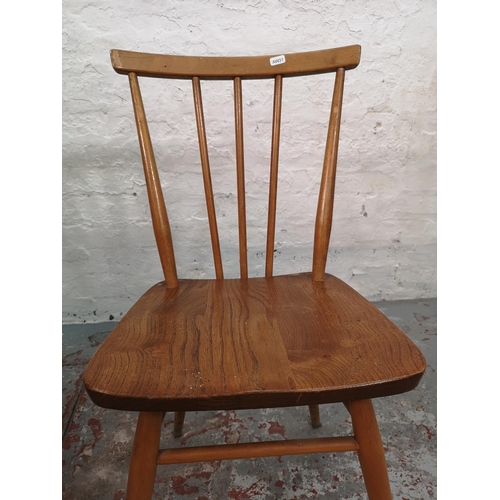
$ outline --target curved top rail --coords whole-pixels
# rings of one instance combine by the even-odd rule
[[[279,74],[285,76],[295,76],[330,72],[342,67],[346,70],[353,69],[359,64],[361,49],[358,45],[292,54],[280,54],[261,56],[235,57],[206,57],[184,56],[154,54],[117,50],[112,50],[110,55],[113,67],[117,72],[123,74],[134,73],[140,76],[144,76],[179,79],[197,77],[208,79],[231,79],[235,77],[246,78],[272,78]]]

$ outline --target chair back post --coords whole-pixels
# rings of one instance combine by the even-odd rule
[[[223,279],[224,277],[218,230],[215,206],[211,177],[207,141],[202,101],[201,86],[199,77],[192,78],[194,102],[201,162],[207,209],[214,261],[216,279]]]
[[[235,127],[236,158],[237,174],[237,189],[238,211],[239,246],[240,264],[240,276],[243,280],[248,278],[247,238],[246,215],[245,186],[244,163],[243,116],[242,91],[241,77],[234,77],[234,95]]]
[[[138,135],[145,177],[154,233],[167,288],[177,288],[178,282],[173,245],[170,227],[162,190],[149,131],[145,112],[137,76],[133,71],[129,75],[129,80]]]
[[[345,69],[339,67],[336,72],[336,76],[326,144],[324,162],[320,187],[315,227],[314,242],[312,277],[313,281],[324,281],[333,216],[334,193],[336,173],[341,115]]]
[[[274,250],[276,215],[279,152],[281,115],[282,95],[282,74],[275,77],[273,111],[272,134],[270,172],[269,193],[268,216],[266,252],[266,261],[265,276],[270,278],[273,274]]]

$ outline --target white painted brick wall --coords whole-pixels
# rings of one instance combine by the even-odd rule
[[[357,44],[362,46],[361,64],[346,77],[335,208],[328,272],[340,277],[371,300],[436,297],[436,3],[428,1],[315,1],[283,0],[279,2],[247,1],[96,1],[63,0],[63,322],[101,321],[121,317],[139,296],[162,277],[151,226],[127,78],[113,72],[108,55],[111,48],[189,55],[243,55],[278,54]],[[180,277],[213,277],[213,271],[190,85],[188,81],[140,80],[174,235]],[[328,115],[333,83],[332,74],[302,80],[288,79],[284,82],[283,123],[281,147],[275,270],[277,274],[311,269],[313,222]],[[209,147],[226,276],[238,276],[236,218],[234,124],[230,83],[202,82]],[[265,236],[266,185],[269,167],[272,100],[272,81],[255,81],[243,83],[250,269],[253,276],[263,275]]]

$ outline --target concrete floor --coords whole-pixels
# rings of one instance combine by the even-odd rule
[[[129,458],[137,414],[100,409],[91,402],[82,386],[82,373],[90,357],[116,323],[63,326],[63,500],[124,499]],[[227,499],[338,499],[367,498],[356,453],[323,454],[162,466],[158,467],[154,499],[208,500]],[[412,392],[374,401],[384,445],[394,500],[427,499],[436,497],[436,299],[375,303],[378,307],[414,341],[426,357],[428,368],[418,388]],[[341,435],[352,433],[349,416],[342,404],[321,405],[322,428],[314,429],[310,426],[307,407],[242,411],[187,413],[183,436],[177,439],[172,436],[173,414],[166,414],[161,448],[186,446]]]

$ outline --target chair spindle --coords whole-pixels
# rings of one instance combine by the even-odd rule
[[[194,102],[199,144],[205,194],[213,253],[215,269],[217,279],[224,279],[216,215],[213,192],[211,177],[208,151],[204,118],[200,81],[199,77],[193,77],[192,81],[193,87]]]
[[[248,278],[247,247],[246,220],[245,188],[244,165],[243,127],[242,87],[240,77],[234,77],[234,92],[235,124],[236,146],[237,182],[238,212],[239,243],[240,261],[240,277],[244,279]]]
[[[277,196],[279,150],[281,115],[282,93],[282,75],[275,76],[274,94],[273,115],[271,154],[269,194],[268,217],[266,256],[266,263],[265,276],[270,278],[273,274],[275,231]]]
[[[176,288],[178,284],[174,252],[170,227],[159,176],[156,164],[145,112],[137,75],[131,71],[129,74],[129,80],[138,135],[145,176],[154,232],[166,285],[169,288]]]
[[[324,281],[329,242],[330,238],[333,214],[334,192],[337,162],[342,103],[345,69],[340,67],[336,72],[334,91],[326,144],[324,162],[321,181],[315,227],[312,277],[313,281]]]

